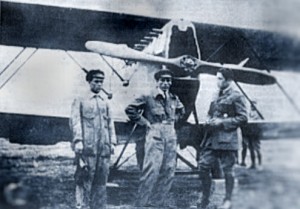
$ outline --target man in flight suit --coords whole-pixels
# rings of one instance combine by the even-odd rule
[[[173,73],[167,69],[156,72],[154,76],[157,82],[157,88],[153,89],[148,95],[143,95],[137,98],[127,107],[125,111],[129,118],[138,124],[147,127],[145,146],[145,154],[138,192],[138,196],[134,205],[138,206],[168,207],[165,204],[164,200],[171,187],[176,167],[176,156],[177,138],[174,126],[175,122],[184,115],[184,107],[176,95],[175,95],[169,91],[172,84]],[[139,114],[143,109],[143,115]]]
[[[72,105],[70,124],[73,135],[72,145],[77,157],[75,177],[76,187],[76,207],[81,209],[98,209],[106,208],[106,185],[108,177],[110,156],[113,149],[112,144],[116,144],[116,139],[114,125],[111,116],[111,112],[107,102],[99,95],[104,79],[104,73],[100,70],[90,70],[85,77],[90,86],[90,90],[87,94],[75,99]]]
[[[235,159],[238,148],[238,133],[237,129],[243,124],[247,122],[247,110],[244,97],[238,91],[234,90],[232,85],[233,81],[233,73],[231,69],[221,68],[217,74],[217,84],[219,88],[219,93],[213,100],[210,105],[206,126],[207,134],[201,145],[201,154],[199,162],[200,179],[202,183],[203,191],[202,200],[198,207],[199,208],[204,209],[208,207],[211,188],[211,183],[212,179],[210,175],[210,171],[215,163],[215,161],[220,161],[225,178],[225,183],[226,195],[223,204],[218,208],[227,209],[231,208],[231,198],[234,186],[233,166],[234,166],[236,159]]]

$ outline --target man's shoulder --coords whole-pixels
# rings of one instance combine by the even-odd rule
[[[86,100],[89,98],[85,95],[78,95],[73,99],[76,101],[80,101],[81,102]]]
[[[170,97],[174,99],[179,99],[179,98],[175,93],[171,92],[170,93]]]
[[[141,94],[141,96],[146,97],[155,97],[160,94],[160,93],[156,87],[155,89],[153,89],[146,91]]]
[[[227,93],[226,97],[223,98],[223,100],[228,101],[230,101],[234,103],[246,103],[246,101],[244,95],[242,94],[238,91],[234,89],[232,90],[228,93]]]
[[[90,96],[91,98],[91,93],[92,95],[91,91],[87,90],[82,90],[78,92],[77,92],[75,96],[74,95],[74,100],[83,101],[89,98]]]
[[[244,95],[239,91],[235,89],[233,89],[230,95],[232,97],[236,99],[239,99],[244,98]]]
[[[142,97],[146,99],[149,98],[155,98],[159,95],[163,96],[161,92],[160,92],[156,89],[151,89],[151,90],[141,93],[139,97]],[[179,97],[175,94],[173,92],[169,92],[170,97],[174,99],[179,99]]]

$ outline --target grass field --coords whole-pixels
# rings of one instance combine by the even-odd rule
[[[3,189],[10,183],[22,182],[24,186],[28,203],[26,208],[59,209],[69,209],[74,208],[74,180],[73,176],[75,169],[72,163],[74,156],[70,148],[70,144],[66,142],[59,143],[55,145],[47,146],[25,145],[12,144],[4,139],[0,139],[0,187],[1,191],[0,208],[19,208],[17,207],[10,207],[7,203],[7,196]],[[238,183],[235,189],[233,200],[233,208],[240,209],[255,209],[259,208],[268,209],[296,209],[300,208],[300,165],[298,161],[300,158],[300,152],[298,152],[300,145],[300,139],[283,139],[279,140],[272,140],[262,141],[263,165],[263,170],[252,170],[236,166],[236,175]],[[118,187],[112,186],[108,186],[108,208],[130,208],[135,199],[138,183],[138,175],[134,157],[133,157],[120,168],[126,171],[131,171],[121,175],[111,175],[111,182],[119,185]],[[198,202],[201,187],[196,175],[186,175],[184,176],[176,176],[174,183],[169,196],[168,201],[180,208],[189,208]],[[224,191],[220,190],[217,186],[212,199],[211,208],[221,203],[223,197]],[[194,163],[191,153],[184,151],[182,153]],[[135,152],[131,145],[125,155],[129,156]],[[186,169],[182,163],[178,163],[178,169]],[[120,153],[121,145],[116,149],[116,153]],[[117,158],[114,155],[112,162]]]

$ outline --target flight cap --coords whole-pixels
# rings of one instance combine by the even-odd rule
[[[159,78],[164,77],[171,77],[171,79],[174,75],[173,72],[167,69],[163,69],[159,71],[154,74],[154,78],[157,80],[159,80]]]
[[[91,80],[92,82],[93,78],[98,78],[104,80],[105,76],[104,72],[102,70],[96,69],[94,70],[90,70],[86,75],[86,81],[90,82]]]

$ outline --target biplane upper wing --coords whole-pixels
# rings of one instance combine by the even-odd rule
[[[17,3],[1,1],[1,37],[0,44],[16,46],[42,48],[57,49],[77,51],[87,51],[84,45],[87,40],[100,40],[115,43],[126,43],[132,47],[136,43],[153,28],[161,28],[168,20],[164,19],[140,17],[130,15],[79,9],[40,5],[33,4]]]
[[[82,9],[68,8],[53,6],[9,2],[1,1],[1,31],[0,44],[5,45],[68,50],[79,51],[87,51],[84,45],[87,40],[96,40],[119,44],[124,43],[133,48],[136,43],[140,40],[154,28],[162,28],[170,19],[139,16],[126,14]],[[228,63],[238,63],[247,57],[251,58],[246,65],[260,69],[275,69],[280,70],[284,66],[290,66],[289,69],[296,70],[299,64],[300,43],[282,34],[259,30],[254,30],[199,23],[194,23],[198,36],[198,42],[201,47],[201,56],[202,60],[215,62]]]

